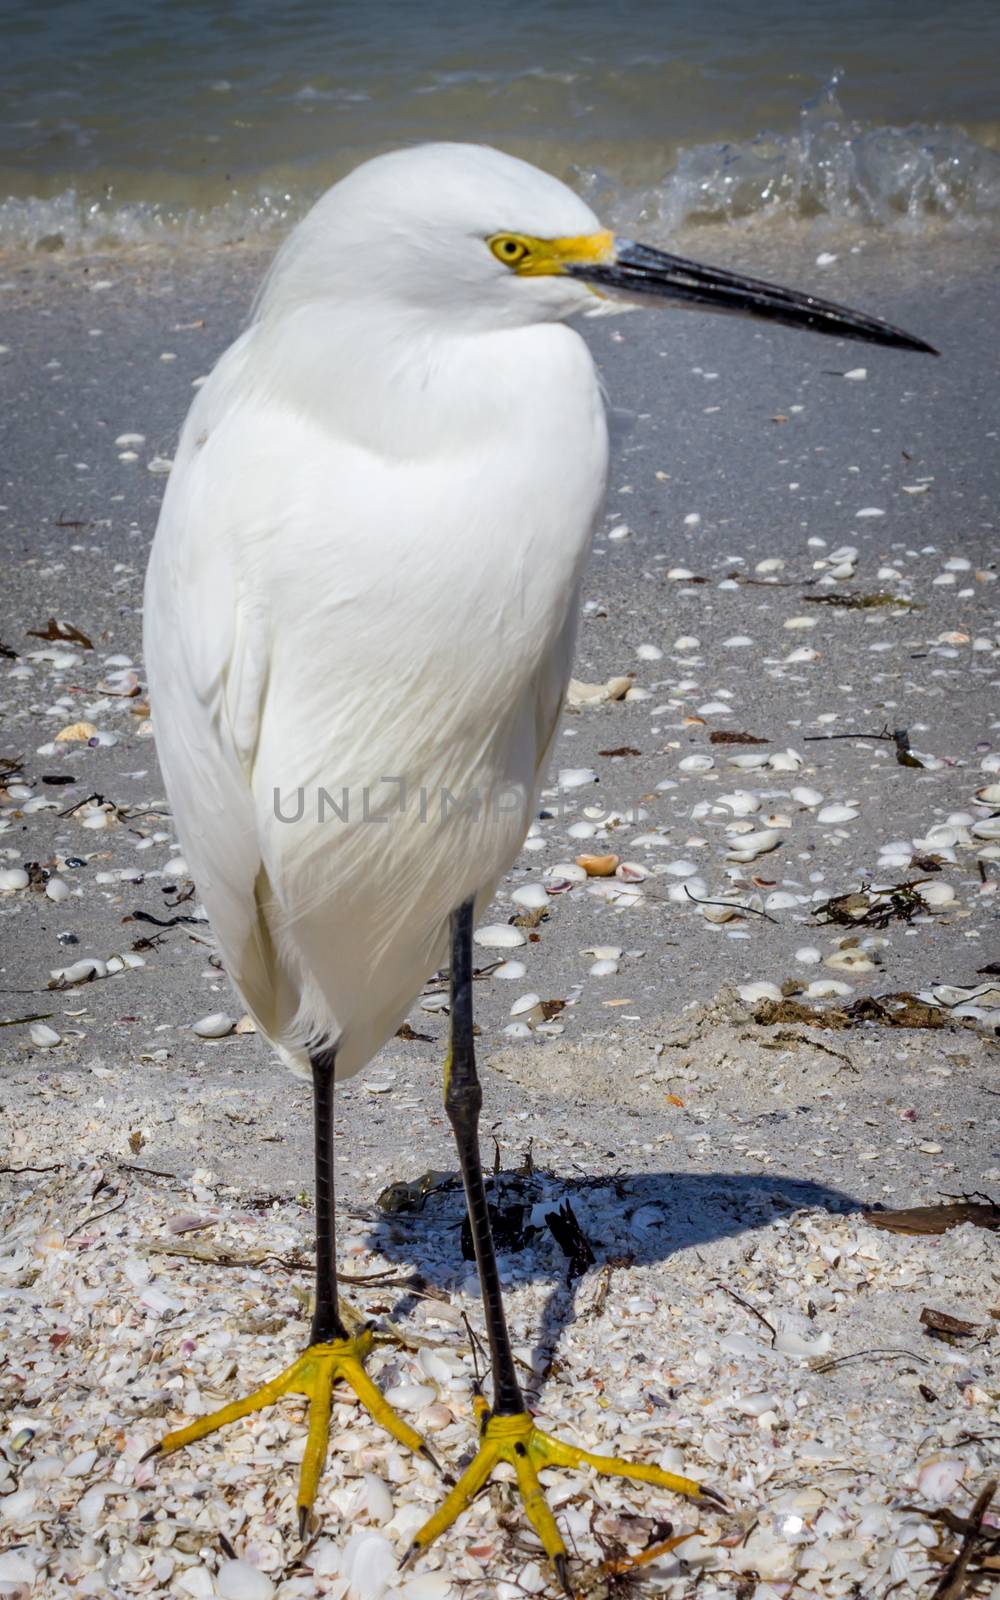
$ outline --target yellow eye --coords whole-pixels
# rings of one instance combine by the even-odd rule
[[[494,256],[505,265],[515,268],[522,264],[530,255],[530,247],[525,240],[515,235],[505,234],[496,234],[487,241]]]

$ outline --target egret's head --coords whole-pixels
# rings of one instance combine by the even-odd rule
[[[586,283],[566,272],[569,265],[611,263],[615,241],[584,201],[557,179],[525,162],[487,147],[461,144],[434,144],[396,151],[367,161],[328,191],[285,243],[265,290],[265,304],[336,298],[340,304],[402,306],[425,312],[434,319],[480,327],[506,326],[564,318],[595,303]]]
[[[487,147],[462,144],[433,144],[393,152],[364,163],[326,193],[283,245],[260,299],[263,316],[325,303],[362,317],[367,309],[386,319],[395,310],[416,315],[435,325],[482,330],[564,319],[593,305],[595,294],[731,311],[855,339],[928,351],[931,347],[879,320],[810,296],[694,262],[614,236],[581,198],[557,179],[523,161]]]

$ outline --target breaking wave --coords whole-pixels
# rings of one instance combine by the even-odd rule
[[[651,238],[698,226],[780,226],[822,219],[829,228],[961,232],[996,228],[1000,222],[1000,126],[969,130],[947,126],[869,126],[847,119],[837,98],[838,74],[821,94],[803,108],[797,130],[785,135],[763,133],[745,142],[683,146],[652,160],[646,150],[639,164],[627,143],[614,151],[605,143],[592,165],[578,142],[570,148],[556,139],[533,141],[529,157],[564,174],[622,229],[641,226]],[[171,179],[171,198],[117,199],[113,183],[105,182],[100,195],[88,195],[71,186],[52,198],[10,196],[0,202],[0,249],[19,251],[72,251],[170,244],[218,245],[263,240],[294,222],[323,189],[358,158],[354,156],[323,171],[314,165],[300,174],[285,168],[276,182],[260,178],[240,189],[221,185],[218,193],[186,199]]]

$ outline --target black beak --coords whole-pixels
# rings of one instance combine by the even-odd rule
[[[700,264],[632,241],[619,240],[615,260],[605,265],[578,263],[564,269],[595,286],[632,296],[702,307],[715,312],[728,312],[769,320],[834,336],[936,355],[937,351],[928,343],[884,321],[811,295],[789,290],[759,279]]]

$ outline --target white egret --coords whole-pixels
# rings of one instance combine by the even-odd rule
[[[350,1337],[337,1302],[331,1117],[334,1081],[359,1071],[399,1025],[428,975],[450,955],[450,1039],[443,1094],[457,1142],[482,1288],[494,1387],[493,1405],[479,1402],[479,1454],[413,1544],[420,1551],[456,1518],[502,1458],[514,1465],[527,1513],[566,1586],[566,1551],[536,1476],[544,1464],[583,1465],[693,1496],[710,1491],[659,1469],[580,1451],[536,1430],[521,1395],[504,1315],[478,1148],[479,1087],[473,1052],[472,925],[522,845],[556,733],[572,658],[581,573],[606,490],[608,447],[602,396],[587,345],[565,322],[607,290],[733,311],[915,351],[931,348],[882,322],[797,293],[614,238],[584,201],[551,176],[487,148],[442,143],[370,160],[329,191],[290,235],[267,276],[249,327],[222,358],[193,403],[180,440],[152,551],[146,590],[145,641],[157,743],[176,828],[229,975],[260,1030],[289,1068],[313,1079],[316,1134],[317,1257],[315,1314],[306,1354],[256,1393],[163,1438],[166,1454],[293,1391],[312,1403],[299,1491],[300,1525],[306,1527],[326,1453],[332,1383],[342,1378],[394,1437],[420,1451],[424,1442],[386,1403],[362,1367],[371,1336]]]

